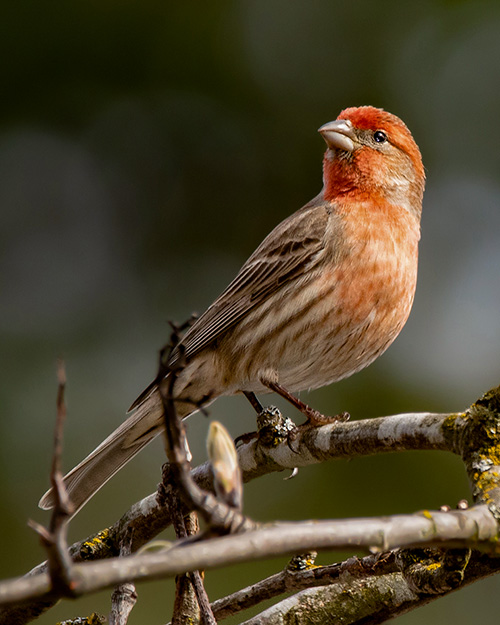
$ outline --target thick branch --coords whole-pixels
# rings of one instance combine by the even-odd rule
[[[302,570],[294,570],[289,566],[280,572],[212,603],[212,610],[218,621],[284,593],[295,592],[309,588],[329,585],[339,581],[342,577],[350,580],[361,579],[375,575],[380,575],[398,571],[395,555],[391,553],[371,555],[361,559],[354,557],[350,558],[344,562],[325,566],[316,566],[308,567]]]
[[[478,548],[495,553],[499,537],[497,525],[486,505],[465,510],[446,512],[425,512],[413,515],[400,515],[378,518],[288,523],[278,523],[272,526],[254,530],[241,535],[233,535],[207,540],[200,543],[185,543],[170,549],[167,557],[162,553],[136,555],[107,562],[86,563],[74,566],[74,595],[86,594],[124,582],[170,577],[188,571],[217,568],[222,566],[288,554],[300,553],[306,550],[333,549],[350,550],[354,548],[388,550],[395,547],[416,545]],[[0,587],[0,602],[20,601],[45,595],[50,589],[48,574],[44,573],[30,579],[27,585],[27,578],[6,581]]]
[[[285,622],[292,622],[296,625],[310,625],[311,612],[315,615],[315,622],[330,622],[333,614],[336,622],[341,622],[345,625],[376,625],[424,605],[442,596],[500,571],[500,558],[491,558],[474,550],[469,559],[461,562],[459,557],[456,572],[450,571],[450,579],[455,572],[455,581],[443,586],[440,565],[427,566],[425,582],[407,566],[402,566],[401,571],[371,577],[339,579],[339,583],[326,586],[311,588],[298,593],[274,605],[257,616],[246,621],[241,625],[281,625]],[[428,581],[434,576],[441,579],[434,585]],[[415,561],[419,557],[418,553],[409,553]],[[420,550],[409,550],[409,552],[417,552]]]

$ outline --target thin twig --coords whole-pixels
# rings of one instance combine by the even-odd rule
[[[196,594],[192,583],[191,574],[184,573],[175,577],[175,596],[171,622],[170,625],[185,625],[187,622],[196,625],[200,623],[200,609]]]
[[[191,477],[191,464],[187,454],[188,444],[184,425],[176,410],[173,391],[179,368],[170,371],[167,387],[167,392],[165,393],[160,382],[160,391],[163,403],[165,424],[165,446],[167,457],[171,464],[170,476],[176,479],[178,488],[171,490],[171,501],[175,500],[178,495],[192,501],[194,493],[199,490]],[[174,609],[173,623],[180,622],[179,617],[184,614],[188,603],[192,604],[192,590],[196,596],[199,610],[189,616],[192,621],[198,617],[203,625],[216,625],[216,621],[213,615],[200,571],[196,570],[190,574],[182,576],[176,582],[176,598]],[[176,534],[178,538],[185,538],[196,535],[199,531],[199,526],[195,513],[191,513],[187,523],[180,516],[180,510],[177,500],[173,504],[176,511]],[[179,340],[178,333],[174,327],[172,338],[172,348],[177,347]],[[160,369],[163,364],[163,358],[161,358]],[[179,367],[182,367],[182,354]]]
[[[198,603],[201,621],[203,625],[216,625],[216,621],[213,614],[203,580],[203,574],[200,570],[196,570],[189,574],[191,583]],[[184,522],[187,536],[194,536],[198,534],[200,530],[197,514],[192,512],[184,518]]]
[[[60,359],[57,370],[58,384],[56,407],[57,414],[54,435],[53,453],[50,479],[55,495],[54,505],[48,529],[30,520],[29,525],[39,534],[42,542],[48,553],[48,566],[53,590],[63,596],[74,597],[76,582],[72,572],[73,563],[69,555],[67,541],[67,524],[72,512],[72,507],[64,483],[61,468],[61,460],[63,444],[63,430],[66,417],[66,408],[64,396],[66,381],[66,376],[64,362]]]
[[[178,417],[175,405],[174,388],[177,375],[183,364],[181,355],[177,364],[177,370],[171,370],[163,382],[158,385],[163,404],[165,420],[165,430],[166,452],[170,464],[173,477],[179,489],[180,496],[186,503],[189,510],[194,509],[201,515],[211,529],[219,533],[233,533],[255,528],[256,524],[245,517],[235,509],[219,500],[211,494],[199,488],[193,479],[190,470],[190,463],[187,457],[188,446],[183,421]],[[176,336],[174,331],[173,340],[174,349]]]
[[[111,601],[111,612],[109,618],[109,625],[126,625],[131,612],[135,605],[138,597],[134,582],[124,582],[116,587],[112,594]],[[131,530],[123,539],[120,551],[120,556],[125,557],[131,555],[132,533]]]
[[[192,577],[190,573],[184,573],[175,577],[176,586],[171,625],[182,625],[189,621],[195,624],[200,622],[200,609],[199,604],[192,581]],[[185,520],[182,512],[178,496],[174,485],[172,481],[171,465],[165,465],[164,468],[162,484],[164,491],[163,495],[165,503],[168,506],[171,513],[173,527],[177,538],[182,539],[196,534],[199,528],[196,520],[195,522],[196,513],[192,512],[188,515],[189,523]]]

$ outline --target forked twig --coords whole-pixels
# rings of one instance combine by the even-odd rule
[[[57,375],[58,379],[58,388],[56,404],[57,411],[56,422],[54,430],[54,443],[50,479],[55,495],[54,506],[48,529],[37,523],[30,520],[28,524],[38,533],[48,554],[48,566],[53,590],[62,596],[76,597],[76,581],[72,572],[73,565],[68,550],[67,539],[67,524],[72,512],[72,507],[64,483],[61,468],[61,461],[63,445],[63,430],[67,412],[65,402],[66,375],[64,363],[61,359],[58,363]]]

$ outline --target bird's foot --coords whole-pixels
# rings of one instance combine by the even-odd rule
[[[257,417],[257,432],[248,432],[237,437],[234,442],[237,447],[247,444],[256,439],[259,443],[265,447],[276,447],[282,442],[288,439],[290,433],[295,428],[295,424],[288,418],[283,416],[276,406],[268,406],[261,409]]]
[[[259,443],[265,447],[275,447],[289,438],[290,434],[296,426],[290,418],[283,416],[278,408],[274,406],[268,406],[261,411],[257,418],[258,437]]]
[[[350,419],[350,414],[347,412],[343,412],[333,416],[325,415],[318,411],[306,405],[305,406],[305,410],[302,411],[307,418],[307,420],[304,424],[297,426],[297,428],[306,427],[308,428],[317,427],[333,423],[344,423]]]
[[[350,417],[349,413],[343,412],[333,416],[328,416],[311,407],[296,397],[285,388],[275,381],[261,380],[264,385],[294,405],[307,419],[305,423],[297,426],[288,418],[283,417],[278,408],[271,406],[263,408],[253,392],[243,392],[258,414],[257,422],[258,433],[247,434],[237,438],[237,442],[246,442],[258,436],[259,442],[267,447],[274,447],[286,440],[289,447],[294,453],[298,453],[292,446],[298,435],[314,428],[333,423],[342,423],[348,421]]]
[[[337,422],[344,422],[350,419],[349,413],[344,412],[334,416],[327,416],[312,408],[290,392],[284,387],[276,381],[261,379],[261,382],[270,389],[285,399],[298,409],[307,419],[306,423],[302,425],[312,427],[319,426]],[[296,426],[300,428],[304,426]]]

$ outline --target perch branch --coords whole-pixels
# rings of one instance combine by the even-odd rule
[[[496,388],[487,393],[463,413],[438,414],[428,413],[399,415],[325,426],[300,433],[294,441],[294,453],[285,442],[275,447],[265,447],[255,439],[239,448],[238,453],[244,483],[273,471],[289,470],[296,466],[306,466],[330,459],[361,456],[384,452],[417,449],[448,450],[460,455],[464,459],[477,501],[486,504],[464,511],[447,513],[432,513],[427,520],[424,514],[406,518],[416,520],[414,544],[434,544],[433,541],[451,546],[489,548],[488,540],[495,540],[497,529],[499,462],[498,457],[500,388]],[[132,551],[136,551],[170,523],[170,513],[160,505],[156,493],[138,502],[114,525],[82,542],[75,543],[70,550],[72,558],[77,561],[118,556],[120,538],[129,527],[133,529]],[[0,609],[0,623],[25,622],[55,603],[57,596],[50,593],[45,564],[36,567],[25,577],[0,583],[0,603],[9,603],[33,598],[20,605]],[[339,541],[295,545],[291,539],[280,553],[302,551],[308,548],[339,548]],[[450,520],[461,514],[471,532],[466,536],[457,523],[448,521],[444,533],[435,532],[434,522],[443,518],[441,514],[447,514]],[[211,489],[211,473],[206,463],[192,471],[193,478],[203,490]],[[182,561],[185,568],[188,563],[183,557],[190,551],[183,551],[182,560],[178,548],[167,575],[183,572],[175,568]],[[356,529],[369,520],[356,521],[351,528],[354,532],[354,540],[349,545],[364,545],[356,541]],[[207,568],[207,564],[194,557],[195,568]],[[244,559],[244,554],[233,549],[229,557]],[[236,541],[238,536],[229,536],[217,540]],[[392,545],[403,544],[391,539],[382,549]],[[214,566],[219,566],[218,559],[217,547],[213,560]],[[376,536],[397,536],[383,531]],[[254,554],[261,558],[257,543]],[[320,527],[316,527],[315,538],[319,538]],[[479,534],[473,533],[476,521]],[[155,564],[150,572],[154,573],[158,570]],[[97,563],[90,566],[102,566],[106,563]],[[211,541],[204,546],[215,544]],[[340,526],[334,525],[336,532]]]

